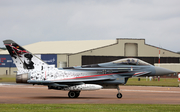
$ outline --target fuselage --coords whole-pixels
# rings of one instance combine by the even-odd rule
[[[138,75],[144,76],[140,74],[146,73],[145,74],[147,77],[147,75],[152,76],[154,73],[155,75],[155,70],[154,66],[150,65],[143,65],[119,64],[111,62],[107,63],[97,64],[90,65],[87,65],[75,67],[65,68],[60,68],[59,71],[64,71],[64,75],[68,75],[63,78],[67,79],[71,80],[71,79],[75,80],[84,79],[104,78],[110,79],[112,80],[102,81],[90,81],[85,83],[95,84],[99,84],[101,85],[108,84],[115,84],[117,85],[122,84],[126,84],[127,80],[132,77]],[[147,70],[149,73],[146,74]]]

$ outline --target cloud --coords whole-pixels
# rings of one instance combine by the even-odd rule
[[[178,0],[114,0],[108,1],[110,0],[75,0],[55,0],[51,1],[47,0],[35,0],[31,1],[25,0],[19,0],[13,1],[5,0],[1,0],[0,3],[0,40],[8,39],[12,39],[22,45],[25,45],[41,41],[50,41],[73,40],[95,40],[114,39],[122,37],[141,38],[146,38],[146,43],[157,46],[161,45],[163,48],[168,49],[174,51],[180,51],[178,47],[178,43],[180,35],[180,1]],[[0,46],[4,46],[1,42]]]

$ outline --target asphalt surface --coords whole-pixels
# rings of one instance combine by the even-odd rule
[[[138,86],[120,86],[121,92],[124,96],[120,99],[116,98],[117,90],[115,89],[105,89],[94,91],[83,91],[81,92],[79,97],[74,99],[68,98],[68,91],[52,90],[48,90],[46,86],[40,86],[36,85],[34,86],[30,85],[14,84],[0,83],[0,103],[13,104],[65,104],[180,104],[180,88],[178,87],[158,87]]]

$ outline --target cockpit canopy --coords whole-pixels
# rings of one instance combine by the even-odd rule
[[[139,59],[133,58],[124,58],[126,59],[122,59],[114,61],[113,62],[113,63],[125,65],[152,65]]]

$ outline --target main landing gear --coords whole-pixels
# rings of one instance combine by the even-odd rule
[[[122,93],[121,95],[119,86],[117,86],[118,94],[117,93],[117,98],[120,98],[118,99],[122,98]]]
[[[75,98],[79,97],[80,93],[80,91],[69,91],[68,95],[70,99],[71,98]]]

